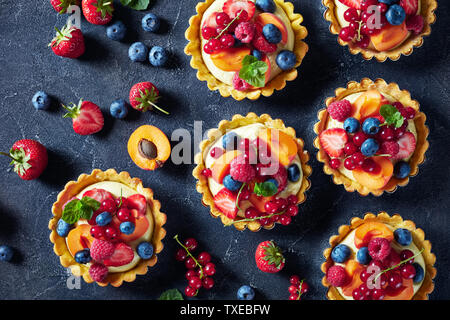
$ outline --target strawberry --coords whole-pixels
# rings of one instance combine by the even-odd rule
[[[79,0],[50,0],[51,4],[55,10],[57,12],[61,14],[66,13],[68,8],[72,5],[77,5],[78,7],[80,3]]]
[[[95,104],[88,101],[83,101],[81,99],[78,105],[72,103],[71,107],[62,106],[69,112],[64,115],[64,118],[72,118],[73,124],[73,128],[76,133],[80,135],[88,135],[93,134],[99,132],[103,128],[104,124],[104,118],[100,108]]]
[[[406,15],[416,15],[419,7],[419,0],[400,0],[399,4],[405,11]]]
[[[127,206],[131,211],[136,210],[137,214],[137,216],[141,216],[139,217],[145,216],[147,208],[147,203],[146,199],[143,195],[139,194],[136,194],[129,197],[128,197],[126,202]]]
[[[113,195],[109,192],[103,189],[99,189],[95,188],[84,192],[82,197],[89,197],[101,203],[107,199],[109,199],[114,200],[114,199]]]
[[[330,157],[341,157],[344,153],[344,145],[348,142],[348,138],[347,134],[345,130],[340,128],[334,128],[325,130],[321,133],[319,138],[322,146],[326,152]]]
[[[202,27],[202,28],[207,27],[214,28],[212,29],[217,29],[218,25],[216,21],[216,17],[219,13],[220,12],[215,12],[210,15],[210,16],[206,18]]]
[[[131,88],[129,98],[131,106],[135,109],[140,111],[145,112],[154,108],[168,115],[169,113],[163,109],[156,105],[156,103],[160,98],[158,89],[150,82],[142,82],[136,84]]]
[[[0,152],[0,154],[7,156],[12,160],[10,165],[14,165],[14,170],[22,180],[32,180],[38,178],[46,168],[48,163],[48,156],[46,148],[40,143],[34,140],[28,139],[23,139],[14,143],[9,153]]]
[[[236,206],[236,202],[237,198],[235,194],[234,194],[229,190],[225,188],[221,190],[215,195],[214,200],[215,206],[227,217],[231,219],[235,219],[237,214],[238,210]]]
[[[134,258],[134,254],[135,256],[133,249],[128,245],[124,243],[120,243],[116,244],[114,252],[110,258],[104,260],[103,262],[105,266],[108,266],[117,267],[129,264]]]
[[[94,239],[91,245],[90,250],[90,254],[92,258],[96,261],[100,262],[106,259],[111,257],[114,253],[115,251],[115,247],[113,243],[108,241],[98,239]]]
[[[85,50],[85,46],[84,37],[80,29],[73,26],[66,25],[60,30],[55,28],[57,33],[49,45],[52,49],[55,54],[62,57],[70,58],[75,59],[79,57],[84,54]]]
[[[405,159],[411,156],[413,153],[415,149],[416,145],[416,140],[414,135],[410,132],[406,132],[397,142],[399,145],[399,152],[391,159],[397,160],[401,159]]]
[[[348,7],[354,8],[358,10],[362,9],[361,8],[361,4],[362,0],[338,0],[342,3]]]
[[[108,24],[111,20],[114,9],[112,0],[82,0],[82,8],[83,14],[88,22],[98,25],[103,25]]]
[[[242,10],[247,12],[248,18],[247,16],[247,21],[251,19],[254,16],[256,8],[254,2],[246,0],[229,0],[224,3],[223,7],[223,11],[228,14],[228,16],[232,19],[234,19]]]
[[[274,273],[278,272],[282,270],[285,264],[285,259],[282,253],[280,248],[272,241],[264,241],[259,244],[256,250],[255,257],[256,262],[257,266],[261,271],[269,273]]]

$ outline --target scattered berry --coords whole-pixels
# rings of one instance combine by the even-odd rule
[[[12,248],[12,247],[5,245],[1,245],[0,248],[0,261],[6,262],[10,262],[12,259],[14,255],[14,251]]]
[[[125,38],[127,30],[126,26],[125,25],[122,21],[117,21],[112,24],[106,28],[106,33],[108,38],[114,41],[121,41]]]
[[[146,61],[148,54],[148,48],[144,43],[140,42],[135,42],[130,46],[128,51],[128,55],[131,61],[136,62],[142,62]]]
[[[53,39],[50,44],[53,51],[56,55],[63,57],[75,59],[79,57],[84,54],[85,50],[85,44],[84,37],[80,29],[73,26],[66,25],[60,30],[56,28],[57,34]]]
[[[283,269],[285,263],[285,259],[282,253],[280,248],[272,241],[264,241],[259,244],[256,250],[255,254],[255,258],[257,266],[261,271],[269,273],[274,273],[278,272]]]
[[[149,60],[151,64],[155,67],[162,67],[166,65],[169,59],[169,52],[165,49],[159,46],[154,46],[150,51],[149,56]]]
[[[82,8],[83,14],[87,21],[92,24],[99,25],[104,25],[109,23],[112,19],[112,14],[114,10],[113,2],[109,0],[82,0]]]
[[[128,104],[124,99],[118,99],[114,101],[113,101],[111,105],[110,106],[110,114],[115,118],[120,119],[124,119],[128,114],[128,109],[129,111]]]
[[[240,300],[253,300],[255,297],[255,292],[253,288],[247,285],[244,285],[239,288],[237,292],[237,299]]]
[[[149,32],[156,32],[159,30],[161,23],[161,21],[159,17],[152,13],[147,13],[143,18],[141,22],[142,27],[144,31]]]
[[[42,91],[37,91],[39,92],[36,92],[32,99],[32,103],[35,109],[38,110],[46,110],[50,107],[51,103],[51,99],[48,95],[48,94]]]

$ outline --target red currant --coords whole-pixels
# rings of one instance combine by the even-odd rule
[[[346,159],[345,159],[344,163],[344,167],[348,170],[352,171],[352,170],[356,169],[356,165],[353,162],[352,158],[350,157]]]
[[[356,30],[348,26],[349,27],[346,27],[342,28],[339,34],[339,38],[345,42],[350,42],[354,38],[356,34]]]
[[[300,280],[299,276],[295,275],[292,275],[289,280],[289,282],[293,285],[298,286],[300,282]]]
[[[184,249],[181,249],[177,250],[177,251],[175,255],[175,259],[180,262],[184,261],[185,259],[186,261],[187,255],[187,254],[185,250]]]
[[[297,215],[299,211],[298,207],[296,206],[298,205],[290,205],[287,209],[286,214],[288,214],[288,215],[293,217]]]
[[[330,161],[330,165],[332,169],[338,169],[340,167],[341,163],[341,161],[337,158],[332,159]]]
[[[351,142],[347,142],[344,147],[344,151],[346,155],[351,155],[357,152],[358,151],[358,147],[353,143]]]
[[[216,272],[216,269],[215,264],[214,264],[210,262],[206,264],[203,269],[205,274],[209,276],[213,276]]]
[[[117,209],[118,208],[127,208],[128,206],[128,201],[126,197],[119,197],[115,199]]]
[[[203,252],[198,255],[197,260],[201,265],[205,265],[211,261],[211,255],[207,252]]]
[[[361,11],[366,11],[369,7],[373,5],[377,5],[378,4],[378,0],[363,0],[361,3]]]
[[[288,201],[287,200],[283,198],[278,198],[280,199],[276,199],[275,201],[277,208],[277,212],[281,212],[285,211],[288,205]]]
[[[260,213],[259,212],[256,208],[252,207],[250,207],[245,210],[245,217],[248,219],[254,219],[258,217]]]
[[[367,283],[367,282],[371,276],[373,274],[369,273],[368,272],[366,268],[365,270],[363,270],[360,274],[360,278],[363,283]]]
[[[273,201],[269,201],[265,203],[264,207],[266,212],[270,214],[278,213],[277,212],[278,208],[277,204]]]
[[[364,295],[359,288],[355,288],[352,292],[352,296],[354,300],[364,300]]]
[[[401,287],[403,282],[402,277],[398,272],[390,272],[390,273],[388,276],[388,285],[394,289],[397,289]]]
[[[212,172],[211,169],[205,168],[207,169],[203,169],[201,173],[202,173],[202,175],[206,177],[210,177],[212,176]]]
[[[197,290],[201,288],[202,284],[202,282],[200,278],[196,276],[189,278],[189,286]]]
[[[303,294],[308,292],[309,290],[309,286],[307,282],[303,281],[303,283],[301,285],[300,292]]]
[[[93,235],[91,236],[97,239],[102,239],[100,238],[104,237],[104,229],[103,227],[94,225],[90,230],[90,234]]]
[[[360,152],[355,152],[351,157],[354,164],[357,168],[361,167],[363,164],[365,159],[364,155]]]
[[[247,11],[245,10],[243,10],[240,15],[238,20],[241,22],[244,22],[249,20],[249,16]]]
[[[404,121],[403,125],[401,127],[397,128],[394,129],[395,138],[397,139],[403,136],[406,133],[407,123],[408,125],[407,121]]]
[[[293,285],[290,285],[288,289],[289,293],[294,294],[298,293],[298,287]]]
[[[288,203],[292,205],[296,205],[298,203],[298,199],[296,195],[290,195],[287,199]]]
[[[406,263],[408,264],[412,264],[414,263],[414,259],[410,259],[410,258],[414,256],[414,254],[411,250],[405,249],[400,252],[400,258],[403,262],[403,260],[409,259]]]
[[[119,235],[118,231],[113,227],[109,226],[110,227],[106,227],[104,232],[105,234],[105,238],[109,240],[116,240]]]
[[[393,102],[392,105],[399,111],[403,109],[404,107],[402,103],[397,101],[395,102]]]
[[[392,127],[383,126],[380,130],[378,134],[378,137],[382,140],[386,141],[390,141],[394,139],[395,135],[394,129],[390,128]]]
[[[262,218],[258,220],[261,226],[265,226],[271,224],[272,222],[273,221],[269,218]]]
[[[216,159],[223,155],[224,150],[222,148],[216,147],[214,148],[210,151],[211,158],[212,157]]]
[[[215,52],[210,43],[209,42],[205,44],[203,48],[204,52],[208,54],[213,54]]]
[[[400,270],[401,276],[406,279],[410,279],[414,278],[416,274],[416,270],[414,266],[411,264],[406,264],[402,266]]]
[[[188,269],[194,269],[196,267],[196,263],[194,259],[192,257],[188,257],[185,261],[185,267]]]
[[[116,210],[117,209],[115,200],[111,199],[107,198],[109,199],[105,199],[101,204],[99,211],[105,212],[105,211],[110,213],[114,213]]]
[[[289,296],[289,300],[294,300],[292,301],[299,300],[299,295],[297,294],[292,294]]]
[[[385,294],[384,290],[380,288],[381,289],[374,289],[372,292],[372,300],[383,300],[385,296]]]
[[[362,35],[359,41],[358,40],[355,44],[359,47],[363,49],[367,48],[369,46],[370,42],[370,37],[368,36]]]
[[[190,269],[186,272],[185,276],[187,280],[189,280],[194,277],[197,277],[197,273],[194,269]]]
[[[221,12],[216,15],[216,22],[218,26],[224,26],[228,25],[231,21],[230,17],[224,12]]]
[[[189,238],[185,240],[184,244],[186,248],[190,251],[194,251],[197,248],[198,244],[197,240],[193,238]]]
[[[196,296],[197,292],[198,291],[189,286],[187,286],[184,291],[186,296],[188,297],[192,297]]]
[[[215,29],[211,27],[206,26],[202,28],[202,35],[204,39],[209,40],[211,38],[216,36],[216,29]]]
[[[364,297],[364,300],[370,300],[371,296],[371,290],[367,287],[368,286],[364,283],[359,286],[359,290],[360,290]]]
[[[209,290],[213,288],[214,284],[215,284],[213,279],[210,277],[204,277],[202,280],[202,284],[203,288],[206,288],[204,289]]]
[[[211,50],[214,52],[215,52],[221,49],[221,44],[219,40],[214,38],[212,38],[208,41],[207,45],[209,45]]]
[[[291,216],[284,214],[286,215],[282,215],[280,219],[280,223],[285,226],[289,225],[292,221],[292,220]]]
[[[230,48],[234,46],[235,41],[234,37],[230,34],[225,34],[221,36],[220,39],[221,46],[224,48]]]
[[[378,3],[377,8],[378,12],[382,13],[380,14],[386,13],[389,8],[387,4],[383,3]]]
[[[353,29],[358,30],[360,25],[358,21],[353,21],[349,23],[349,27],[351,27]]]
[[[354,8],[348,8],[344,13],[344,19],[348,22],[357,21],[359,19],[359,15],[357,10]]]
[[[365,172],[370,173],[375,175],[380,173],[381,171],[381,166],[377,163],[371,158],[366,158],[368,159],[365,159],[361,167]]]
[[[406,119],[411,120],[415,118],[416,113],[415,109],[412,108],[412,107],[408,107],[404,109],[405,111],[403,112],[406,112],[405,117]]]
[[[357,132],[353,137],[353,142],[356,146],[361,147],[361,146],[366,139],[367,141],[367,137],[368,138],[366,134],[362,132]]]
[[[116,214],[119,221],[123,222],[130,221],[131,219],[131,213],[129,209],[125,208],[122,208],[118,210],[117,214]]]

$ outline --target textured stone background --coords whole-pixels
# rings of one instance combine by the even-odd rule
[[[216,285],[212,291],[200,293],[199,299],[234,299],[238,286],[248,283],[258,289],[259,298],[288,299],[288,279],[291,274],[298,274],[306,278],[312,288],[306,299],[325,299],[325,289],[320,285],[322,252],[327,246],[329,236],[337,232],[337,228],[355,216],[361,217],[366,211],[398,213],[424,229],[436,255],[438,273],[431,299],[450,299],[449,252],[449,165],[450,161],[448,128],[450,119],[448,82],[450,74],[449,55],[450,31],[447,13],[450,9],[448,1],[441,1],[432,35],[426,39],[423,47],[415,50],[412,56],[393,62],[364,61],[361,56],[353,56],[336,42],[336,37],[328,32],[328,25],[322,16],[324,9],[319,0],[293,0],[297,12],[302,13],[309,32],[307,40],[310,50],[299,70],[299,77],[281,92],[254,102],[247,101],[237,102],[208,90],[205,84],[198,81],[183,51],[186,42],[184,35],[190,15],[194,15],[196,0],[155,0],[149,10],[164,18],[164,32],[156,35],[142,32],[139,21],[145,13],[129,10],[116,3],[116,17],[123,20],[130,30],[125,43],[110,41],[106,36],[104,27],[91,25],[83,19],[82,27],[87,43],[87,53],[79,60],[60,59],[47,46],[54,34],[54,27],[62,27],[66,16],[58,16],[47,1],[0,0],[0,133],[1,149],[6,150],[18,139],[30,138],[39,140],[49,149],[50,157],[48,169],[40,179],[30,182],[21,181],[14,172],[5,172],[9,161],[1,159],[2,172],[0,198],[0,243],[6,243],[16,248],[19,253],[13,264],[0,263],[0,299],[155,299],[167,288],[185,289],[184,266],[174,262],[173,255],[177,247],[172,237],[176,234],[198,237],[202,248],[211,252],[217,265]],[[225,229],[220,222],[212,218],[200,202],[200,195],[195,191],[191,165],[176,166],[170,163],[156,172],[145,172],[136,167],[127,154],[126,143],[131,131],[143,124],[153,124],[163,129],[169,135],[177,128],[193,129],[194,120],[203,120],[204,129],[215,127],[221,119],[229,119],[236,113],[245,114],[250,111],[270,114],[285,120],[305,140],[313,168],[312,187],[300,209],[301,213],[290,226],[254,233]],[[95,168],[125,170],[138,177],[154,190],[168,216],[165,250],[159,255],[159,262],[150,273],[118,288],[89,285],[83,282],[79,291],[66,289],[66,272],[53,252],[47,227],[52,204],[65,183]],[[347,193],[342,186],[335,186],[315,158],[313,125],[326,97],[333,95],[334,89],[364,77],[382,78],[410,91],[428,117],[430,149],[417,177],[412,178],[408,186],[378,198]],[[36,112],[30,102],[34,92],[42,89],[53,95],[58,101],[66,103],[83,98],[97,103],[103,108],[107,126],[98,134],[85,138],[74,134],[69,120],[62,119],[63,111],[57,104],[48,112]],[[154,113],[139,114],[133,111],[125,121],[113,120],[108,113],[109,104],[116,98],[127,98],[130,87],[139,81],[152,81],[159,87],[163,96],[161,103],[172,112],[170,118]],[[261,274],[255,265],[253,255],[258,242],[272,238],[286,250],[287,266],[281,273],[274,275]],[[128,45],[137,40],[144,41],[148,46],[161,45],[173,51],[172,65],[165,69],[156,69],[147,64],[131,63],[127,56]]]

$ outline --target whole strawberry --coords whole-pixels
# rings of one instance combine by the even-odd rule
[[[12,159],[11,165],[14,165],[14,171],[24,180],[32,180],[38,178],[46,168],[48,163],[48,156],[46,148],[40,143],[34,140],[28,139],[23,139],[14,143],[9,153],[0,152],[0,154],[5,155]]]
[[[61,14],[62,14],[66,13],[68,8],[72,5],[76,5],[79,6],[80,2],[79,0],[50,0],[51,4],[55,10],[56,11]]]
[[[60,30],[55,28],[57,33],[49,45],[52,49],[55,54],[59,56],[64,57],[75,59],[79,57],[84,54],[85,50],[85,46],[84,37],[80,29],[73,26],[66,25]]]
[[[261,271],[269,273],[274,273],[278,272],[283,269],[285,263],[285,259],[282,253],[280,248],[276,246],[276,244],[272,241],[264,241],[258,245],[257,250],[256,248],[255,258],[257,266]]]
[[[104,25],[109,23],[112,18],[112,14],[114,10],[113,4],[113,0],[82,0],[82,8],[83,14],[88,22],[98,25]]]
[[[158,89],[150,82],[142,82],[136,84],[131,88],[129,98],[131,106],[135,109],[140,111],[145,112],[154,108],[168,115],[170,114],[168,112],[156,105],[156,104],[160,97]]]
[[[73,102],[70,107],[63,106],[68,112],[64,116],[64,118],[72,118],[73,124],[73,128],[76,133],[80,135],[88,135],[93,134],[99,132],[103,128],[104,124],[104,118],[100,108],[95,104],[91,102],[87,101],[80,100],[77,106]]]

